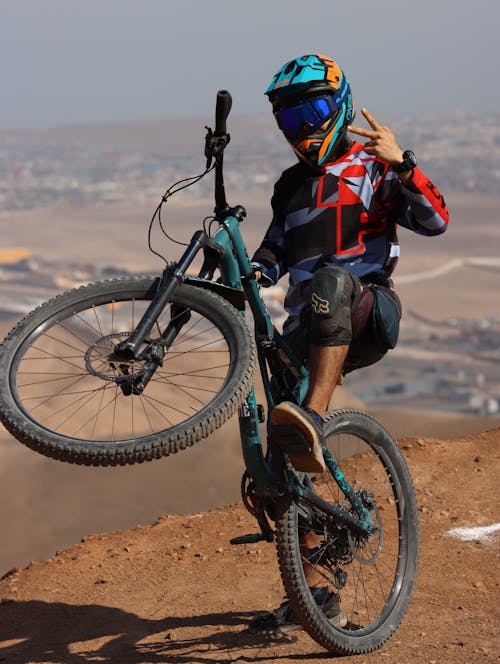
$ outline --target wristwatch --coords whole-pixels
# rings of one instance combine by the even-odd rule
[[[396,173],[400,173],[413,170],[417,165],[417,161],[414,152],[410,150],[405,150],[403,153],[403,159],[401,163],[391,166]]]

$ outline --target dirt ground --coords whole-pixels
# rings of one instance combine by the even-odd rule
[[[283,597],[273,544],[231,546],[228,540],[236,534],[256,531],[253,521],[239,504],[200,514],[162,517],[154,524],[116,533],[91,536],[50,558],[7,573],[0,582],[0,661],[12,664],[70,664],[100,662],[119,664],[206,664],[210,662],[319,662],[332,658],[305,634],[275,640],[263,639],[247,631],[246,626],[254,611],[274,607]],[[399,630],[381,650],[368,655],[343,658],[344,662],[394,662],[398,664],[466,664],[497,661],[498,642],[498,536],[480,539],[479,532],[468,542],[448,535],[451,528],[489,526],[500,521],[495,498],[498,478],[500,429],[451,441],[423,438],[407,438],[399,442],[409,463],[416,486],[421,520],[421,561],[414,600]]]

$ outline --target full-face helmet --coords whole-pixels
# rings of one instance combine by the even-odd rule
[[[335,61],[328,57],[320,54],[313,54],[298,57],[285,64],[275,75],[266,92],[273,106],[273,113],[281,130],[297,155],[310,166],[318,167],[339,156],[339,149],[346,145],[346,126],[351,123],[354,116],[353,102],[349,84],[343,72]]]

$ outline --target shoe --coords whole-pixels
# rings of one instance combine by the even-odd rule
[[[313,411],[306,408],[302,408],[292,402],[285,401],[278,404],[271,412],[270,419],[271,423],[270,436],[271,442],[279,446],[283,451],[287,453],[294,468],[299,471],[308,472],[324,472],[326,468],[322,451],[323,440],[322,421],[319,415]]]
[[[262,612],[256,615],[250,622],[248,629],[252,631],[274,634],[286,634],[290,632],[303,629],[301,624],[294,615],[292,609],[290,602],[286,601],[273,611]],[[321,608],[324,614],[334,627],[344,627],[347,623],[347,618],[340,608],[340,599],[338,594],[331,592],[326,588],[313,588],[311,590],[316,602]]]

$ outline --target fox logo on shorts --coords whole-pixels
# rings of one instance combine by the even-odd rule
[[[312,307],[315,314],[329,314],[329,301],[321,298],[315,293],[313,291],[311,299]]]

